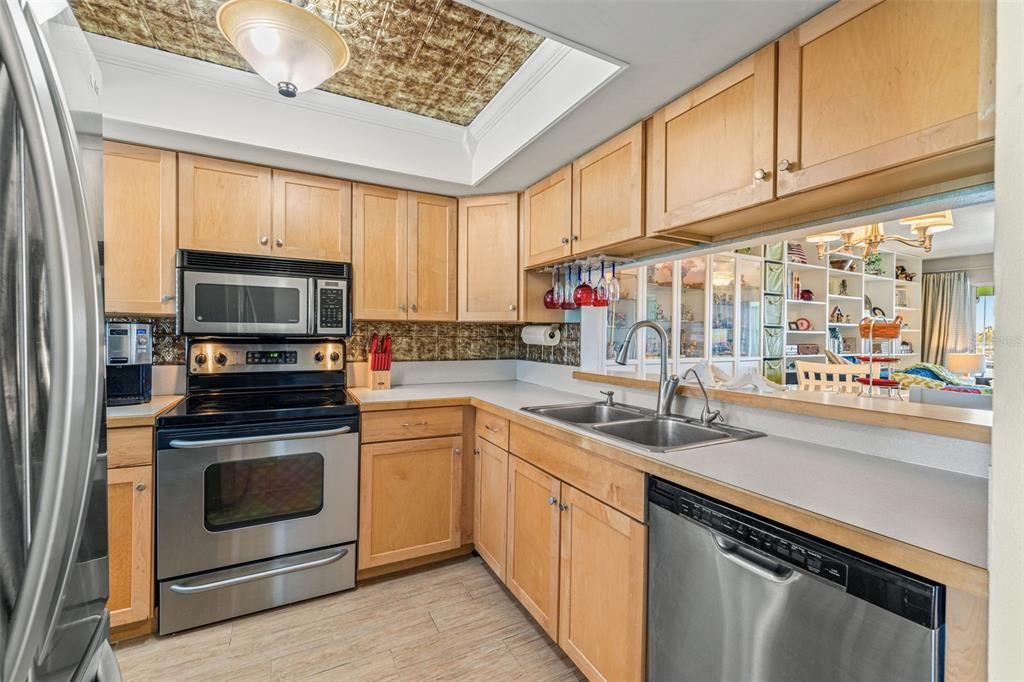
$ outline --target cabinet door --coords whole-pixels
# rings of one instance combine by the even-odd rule
[[[173,314],[175,310],[175,254],[177,246],[177,203],[176,156],[174,152],[113,142],[104,142],[104,280],[105,312],[110,313],[128,313],[148,315]]]
[[[459,258],[458,277],[459,319],[469,321],[517,321],[518,275],[518,209],[517,194],[505,194],[464,198],[459,200],[459,235],[458,240]]]
[[[562,496],[560,602],[558,643],[590,680],[641,681],[644,676],[644,621],[646,554],[646,529],[644,525],[570,486],[562,483]]]
[[[638,123],[590,152],[572,164],[572,253],[591,252],[610,245],[644,236],[643,217],[643,123]]]
[[[508,491],[508,453],[499,447],[477,436],[474,454],[476,458],[474,516],[474,537],[476,550],[484,560],[501,580],[505,581],[505,566],[507,535]]]
[[[647,233],[674,228],[771,200],[774,196],[775,78],[775,44],[770,44],[654,114],[649,152]]]
[[[558,638],[559,559],[560,515],[559,508],[560,482],[537,468],[510,454],[508,472],[509,479],[508,492],[506,585],[553,640]]]
[[[408,307],[407,290],[407,192],[400,190],[355,183],[353,190],[353,284],[354,316],[358,319],[406,319]]]
[[[360,459],[360,524],[358,568],[364,569],[458,548],[461,542],[462,438],[457,436],[362,445]]]
[[[784,195],[850,178],[964,147],[992,137],[994,121],[994,3],[983,0],[932,3],[907,0],[873,0],[864,2],[839,2],[783,37],[779,42],[778,147],[778,192]]]
[[[273,186],[273,255],[338,262],[351,261],[351,222],[352,190],[350,182],[329,178],[276,170],[272,172]]]
[[[153,608],[153,589],[152,577],[153,543],[152,466],[138,466],[108,470],[108,512],[109,594],[108,604],[111,626],[118,626],[145,621],[151,617]]]
[[[559,259],[571,254],[572,222],[572,166],[566,166],[528,188],[525,192],[524,210],[525,214],[525,248],[526,260],[523,267],[530,267]]]
[[[266,255],[271,253],[272,191],[271,168],[185,154],[178,154],[179,210],[178,241],[180,248],[247,254]]]
[[[450,197],[416,193],[408,193],[408,251],[409,257],[408,280],[409,320],[455,321],[457,313],[457,268],[458,250],[457,245],[458,231],[457,200]]]

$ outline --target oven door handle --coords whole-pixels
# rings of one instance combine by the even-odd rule
[[[334,429],[308,432],[268,434],[253,436],[200,440],[174,439],[169,442],[170,447],[177,449],[185,449],[226,446],[250,444],[282,440],[294,440],[327,437],[345,434],[351,432],[351,425]]]
[[[336,562],[348,554],[349,548],[339,548],[327,556],[316,559],[295,564],[286,565],[254,573],[206,582],[199,582],[191,581],[170,586],[170,591],[181,594],[194,594],[223,588],[318,567]]]

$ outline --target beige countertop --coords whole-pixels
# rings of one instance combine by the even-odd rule
[[[137,405],[107,407],[107,428],[117,428],[137,426],[153,426],[156,418],[165,411],[172,408],[185,398],[181,395],[154,395],[150,402]]]
[[[522,407],[586,401],[593,402],[595,397],[556,390],[520,381],[498,381],[407,385],[375,392],[363,387],[349,389],[364,411],[422,406],[471,403],[481,407],[494,406],[514,413],[520,423],[545,425],[616,449],[627,464],[663,476],[663,465],[747,492],[978,567],[987,566],[987,517],[988,483],[986,479],[776,436],[703,447],[657,455],[603,437],[591,431],[519,411]]]

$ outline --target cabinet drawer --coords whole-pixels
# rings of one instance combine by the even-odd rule
[[[463,409],[459,407],[444,407],[390,411],[370,412],[362,414],[362,442],[367,443],[461,434],[463,426]]]
[[[513,423],[510,428],[510,452],[559,479],[639,520],[644,519],[644,474],[640,471]]]
[[[492,443],[505,450],[509,448],[509,424],[508,420],[478,409],[476,416],[476,426],[475,424],[476,435]]]
[[[153,464],[153,429],[149,427],[111,428],[107,433],[108,458],[107,469],[133,466],[145,466]]]

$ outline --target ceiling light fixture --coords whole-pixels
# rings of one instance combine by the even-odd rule
[[[282,96],[291,97],[316,87],[346,66],[349,60],[349,48],[339,33],[316,12],[316,2],[310,2],[303,7],[283,0],[229,0],[218,9],[217,16],[218,27],[225,37],[260,76],[276,87]]]
[[[931,251],[933,234],[954,228],[950,210],[936,213],[911,217],[900,220],[900,224],[909,226],[916,238],[908,239],[898,235],[886,235],[882,223],[871,224],[834,233],[807,236],[807,241],[816,244],[819,259],[823,259],[827,255],[842,252],[851,255],[855,246],[862,247],[861,257],[867,258],[874,254],[882,243],[893,241],[912,247],[923,249],[926,253]],[[827,244],[838,239],[842,242],[831,250]]]

